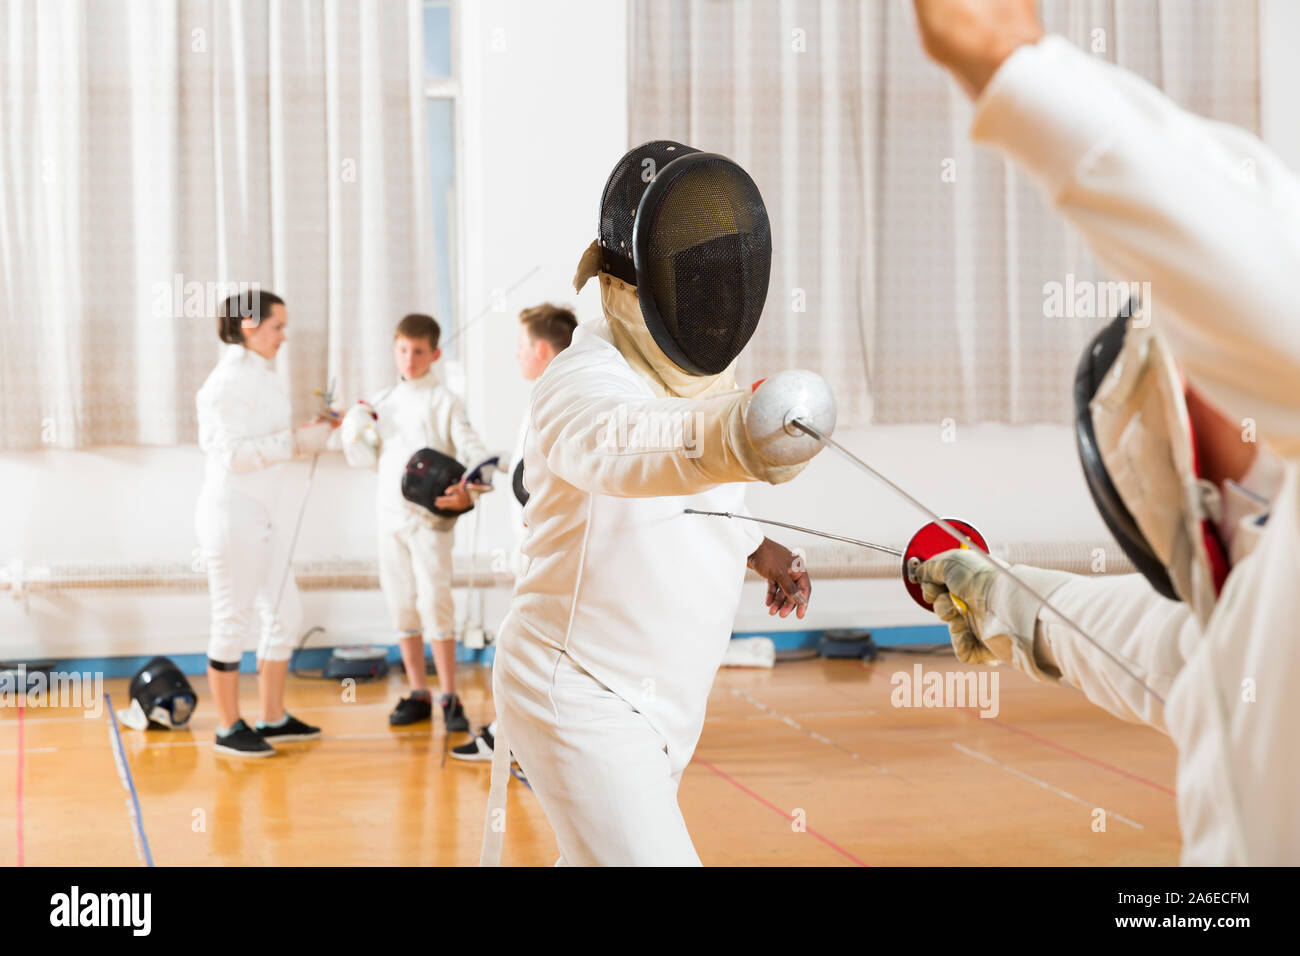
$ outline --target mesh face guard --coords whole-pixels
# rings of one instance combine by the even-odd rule
[[[715,375],[727,369],[751,338],[760,320],[767,293],[772,253],[770,225],[763,201],[753,180],[736,163],[716,154],[695,152],[677,160],[661,171],[643,195],[634,226],[634,255],[638,297],[646,325],[665,354],[682,369],[697,375]]]
[[[632,285],[637,285],[632,249],[634,221],[642,198],[650,184],[662,169],[678,158],[698,151],[680,143],[664,140],[645,143],[624,155],[609,176],[602,195],[599,235],[604,271]]]
[[[462,514],[435,506],[436,499],[444,494],[448,487],[460,481],[466,472],[464,466],[451,457],[430,448],[424,448],[414,453],[408,462],[403,476],[401,490],[405,499],[428,510],[439,517],[455,517]]]
[[[197,696],[188,680],[172,660],[164,657],[155,657],[135,673],[127,690],[132,703],[129,711],[135,715],[135,722],[123,720],[129,725],[142,730],[151,723],[174,729],[184,726],[188,721],[197,703]]]

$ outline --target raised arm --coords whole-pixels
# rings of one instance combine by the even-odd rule
[[[743,416],[750,392],[741,388],[705,399],[647,398],[633,372],[610,363],[561,354],[535,387],[530,416],[550,471],[574,486],[589,492],[622,497],[655,497],[693,494],[727,482],[762,480],[778,483],[793,478],[804,465],[771,466],[758,457],[744,433]]]
[[[1300,184],[1282,162],[1251,133],[1191,115],[1141,78],[1079,50],[1060,37],[1044,37],[1033,0],[914,0],[922,41],[929,55],[946,68],[977,103],[972,137],[1000,151],[1038,183],[1049,201],[1081,232],[1092,249],[1123,281],[1150,283],[1150,315],[1193,380],[1221,407],[1234,414],[1258,419],[1263,434],[1282,446],[1300,446],[1300,309],[1289,289],[1290,277],[1300,271]]]
[[[1150,282],[1150,315],[1189,372],[1204,385],[1300,407],[1300,313],[1291,284],[1300,267],[1300,185],[1272,152],[1248,132],[1189,114],[1139,77],[1086,54],[1059,37],[1049,37],[1021,47],[1003,63],[978,99],[972,138],[998,149],[1035,180],[1049,200],[1081,233],[1099,258],[1123,281]]]

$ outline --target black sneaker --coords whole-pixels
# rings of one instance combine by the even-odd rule
[[[470,742],[454,748],[449,752],[453,758],[468,762],[491,762],[495,744],[494,723],[482,728],[478,734]]]
[[[275,752],[274,748],[259,734],[247,725],[243,719],[239,719],[225,734],[216,734],[214,748],[216,752],[232,756],[259,758],[272,756]]]
[[[440,705],[444,715],[444,721],[447,732],[469,732],[469,723],[458,695],[443,695]]]
[[[430,697],[419,697],[413,696],[401,699],[388,719],[391,726],[402,726],[424,721],[431,719],[432,711],[432,705]]]
[[[270,726],[259,722],[256,729],[257,733],[264,739],[276,743],[311,740],[321,737],[321,731],[319,727],[309,725],[290,714],[286,710],[284,722],[278,726]]]

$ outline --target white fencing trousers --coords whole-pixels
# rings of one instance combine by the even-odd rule
[[[238,663],[250,638],[254,611],[262,624],[257,658],[269,661],[288,661],[302,626],[302,609],[296,582],[291,572],[284,580],[289,557],[289,529],[276,528],[265,505],[248,496],[231,490],[201,495],[196,508],[195,529],[206,566],[211,604],[211,620],[208,658],[223,663]]]
[[[676,799],[682,771],[672,772],[664,737],[636,710],[556,648],[517,636],[509,652],[499,647],[493,677],[498,730],[485,836],[484,862],[495,863],[504,819],[504,784],[508,779],[510,752],[519,763],[556,836],[564,865],[578,866],[696,866],[700,864]]]
[[[381,526],[379,537],[379,571],[380,585],[389,608],[392,627],[405,634],[424,633],[429,640],[450,640],[455,636],[455,606],[452,585],[454,530],[437,531],[422,523],[409,522],[398,526]]]

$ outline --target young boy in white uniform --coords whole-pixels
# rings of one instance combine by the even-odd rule
[[[529,382],[536,381],[556,356],[570,345],[577,321],[573,311],[548,303],[521,310],[516,355],[522,377]],[[516,547],[512,554],[511,566],[517,575],[521,572],[522,556],[520,549],[526,529],[524,510],[527,494],[522,472],[524,444],[528,427],[528,417],[525,413],[507,474],[513,489],[511,496],[517,506],[511,510],[515,521]],[[481,729],[472,741],[452,749],[451,756],[461,761],[486,763],[491,761],[496,732],[496,720]]]
[[[428,720],[433,712],[423,652],[424,634],[429,638],[441,692],[440,704],[448,732],[470,729],[455,686],[455,610],[452,588],[455,517],[441,517],[405,499],[401,482],[410,456],[424,448],[435,449],[472,469],[488,457],[488,452],[471,425],[461,400],[435,378],[432,367],[441,356],[439,325],[430,315],[410,314],[399,322],[394,339],[394,358],[401,380],[369,401],[378,446],[376,495],[380,584],[388,604],[411,689],[389,716],[390,725],[402,726]],[[435,502],[438,508],[461,512],[471,509],[475,495],[463,480]],[[375,466],[373,447],[345,433],[342,449],[352,465]]]

